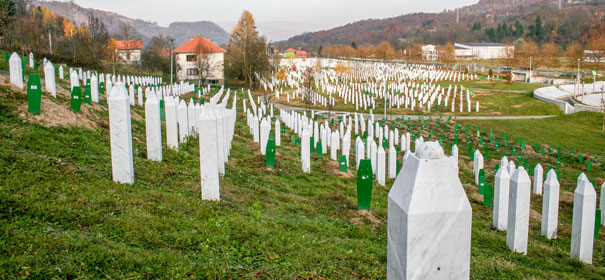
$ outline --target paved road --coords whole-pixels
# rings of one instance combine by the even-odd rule
[[[525,116],[457,116],[453,115],[451,119],[464,120],[508,120],[531,119],[541,119],[554,117],[557,115],[547,115]],[[275,108],[290,111],[305,111],[305,108],[299,107],[290,106],[272,102]],[[387,119],[394,119],[402,117],[406,118],[410,118],[415,120],[419,118],[424,115],[387,115]],[[331,111],[335,116],[342,115],[352,114],[352,112],[336,111]],[[315,110],[316,113],[327,113],[327,110]],[[380,118],[384,115],[380,114],[374,114],[375,118]],[[363,113],[365,119],[369,119],[369,114]]]

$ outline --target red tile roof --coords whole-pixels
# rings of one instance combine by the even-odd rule
[[[296,50],[292,48],[290,48],[286,50],[285,49],[284,53],[292,52],[296,52]]]
[[[122,50],[133,50],[142,49],[144,48],[143,44],[141,40],[131,40],[127,41],[116,41],[117,47],[117,49]]]
[[[196,36],[191,39],[187,42],[180,46],[174,50],[174,53],[195,53],[196,51],[196,47],[200,44],[209,50],[209,52],[226,52],[225,50],[216,45],[211,42],[209,38],[207,39],[200,36]]]

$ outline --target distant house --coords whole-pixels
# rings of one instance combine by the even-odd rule
[[[127,40],[125,41],[116,41],[116,47],[120,59],[129,64],[135,63],[139,63],[141,61],[141,57],[144,46],[141,40]]]
[[[224,84],[224,56],[225,50],[211,42],[210,38],[204,38],[200,36],[196,36],[174,50],[175,58],[177,66],[177,80],[196,81],[200,79],[200,68],[198,64],[198,55],[207,55],[208,67],[205,69],[209,72],[205,76],[208,83],[222,85]]]
[[[286,58],[306,58],[307,56],[307,52],[303,50],[299,49],[301,48],[297,49],[290,48],[286,50],[285,50],[283,54],[283,57]]]
[[[423,45],[422,48],[422,59],[426,61],[436,61],[440,58],[439,57],[436,45]]]
[[[455,43],[455,54],[458,59],[506,59],[510,54],[510,56],[514,55],[514,46],[510,46],[497,43]]]

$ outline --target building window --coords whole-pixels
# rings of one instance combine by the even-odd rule
[[[197,68],[191,68],[187,69],[187,75],[190,76],[197,76],[198,74],[199,73]]]
[[[186,57],[186,61],[191,62],[196,60],[196,55],[187,55]]]

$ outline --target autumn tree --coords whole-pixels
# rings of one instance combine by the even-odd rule
[[[141,59],[141,64],[144,68],[164,74],[170,72],[170,54],[169,43],[167,39],[163,35],[159,35],[151,38],[151,39],[143,51]]]
[[[247,81],[249,88],[253,86],[254,73],[262,73],[270,69],[268,57],[266,53],[266,38],[258,33],[254,18],[250,12],[244,10],[239,21],[232,31],[228,46],[227,53],[229,73],[236,77]]]
[[[581,59],[583,56],[583,49],[582,45],[578,42],[571,42],[567,47],[565,53],[565,57],[567,58],[568,62],[568,66],[574,68],[577,63],[578,59]]]
[[[16,12],[15,2],[12,0],[0,0],[0,34],[4,34],[5,30],[9,28],[9,24],[14,20],[14,16]]]
[[[539,55],[539,64],[545,66],[549,68],[556,67],[559,65],[559,59],[558,61],[559,52],[556,45],[554,43],[550,42],[543,45],[542,46]]]
[[[122,49],[118,50],[125,56],[126,63],[130,62],[130,58],[135,49],[136,49],[138,36],[134,28],[130,25],[125,23],[121,23],[118,28],[118,32],[112,36],[116,39],[122,41]]]
[[[444,47],[442,55],[442,59],[446,64],[450,64],[453,63],[456,59],[455,52],[455,48],[453,44],[449,42],[448,42]]]
[[[106,56],[107,52],[107,48],[110,37],[107,29],[104,23],[97,17],[95,17],[93,13],[90,13],[87,24],[86,23],[87,36],[88,54],[92,60],[95,65],[100,65],[100,60]]]
[[[375,48],[376,58],[380,59],[389,60],[393,59],[395,55],[395,51],[391,45],[391,44],[385,41],[381,43]]]

